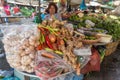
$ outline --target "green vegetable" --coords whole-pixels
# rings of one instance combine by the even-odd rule
[[[95,40],[97,38],[93,36],[85,36],[85,39],[90,40]]]
[[[110,18],[107,18],[107,19],[100,22],[96,24],[97,29],[98,28],[101,28],[107,30],[109,35],[112,35],[114,41],[118,40],[119,38],[120,40],[120,24],[118,20],[114,20]]]
[[[33,7],[32,9],[28,9],[27,7],[22,7],[20,10],[22,14],[26,17],[30,17],[34,11]]]
[[[102,62],[105,56],[105,49],[100,49],[99,52],[100,52],[101,60],[100,62]]]
[[[60,55],[63,55],[63,52],[61,52],[57,50],[55,51],[54,52]]]

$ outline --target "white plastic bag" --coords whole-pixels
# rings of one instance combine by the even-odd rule
[[[34,61],[35,57],[36,49],[35,50],[37,43],[38,45],[39,39],[39,33],[37,29],[37,26],[35,25],[27,25],[23,24],[25,25],[4,25],[2,29],[3,35],[4,33],[3,39],[4,47],[6,55],[7,60],[11,67],[15,68],[22,71],[30,72],[30,73],[34,71],[34,67],[35,59]]]
[[[111,12],[116,15],[120,15],[120,6],[117,7]]]
[[[91,49],[91,47],[90,46],[86,46],[78,49],[76,47],[73,51],[75,55],[80,56],[90,56],[92,54]]]

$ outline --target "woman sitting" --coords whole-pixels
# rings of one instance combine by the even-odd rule
[[[47,14],[45,18],[45,20],[56,20],[56,19],[61,21],[62,20],[61,15],[57,13],[58,9],[56,4],[52,2],[52,3],[49,4],[47,10],[46,9]]]

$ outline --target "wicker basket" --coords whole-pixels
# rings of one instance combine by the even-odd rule
[[[107,56],[111,54],[115,51],[116,51],[118,45],[120,40],[113,42],[107,44],[106,47],[105,56]]]
[[[100,41],[100,39],[95,39],[97,40],[83,40],[81,41],[85,44],[90,44],[88,45],[92,44],[91,45],[96,43]]]

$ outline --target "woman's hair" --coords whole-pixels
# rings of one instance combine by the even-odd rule
[[[52,3],[49,3],[48,8],[46,10],[47,13],[49,13],[49,10],[51,6],[54,6],[55,10],[55,13],[57,13],[58,9],[56,4],[54,2],[50,2]]]

